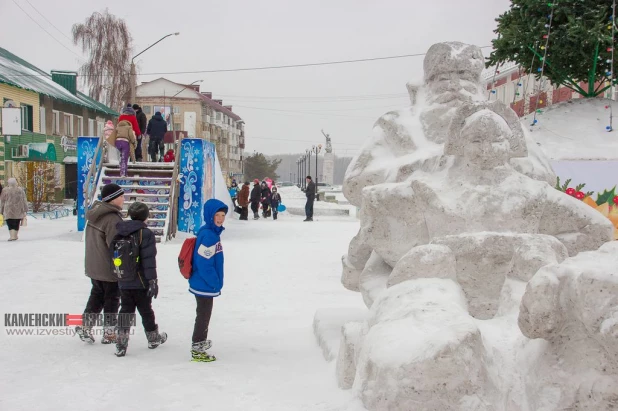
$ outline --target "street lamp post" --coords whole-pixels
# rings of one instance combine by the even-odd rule
[[[181,33],[177,32],[175,33],[171,33],[163,37],[136,55],[131,59],[130,71],[131,91],[131,103],[135,103],[136,91],[136,73],[135,68],[134,59],[166,38],[172,36],[172,35],[176,36]]]

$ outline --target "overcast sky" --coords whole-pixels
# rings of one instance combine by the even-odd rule
[[[246,153],[258,151],[268,154],[299,152],[324,141],[321,128],[330,133],[336,154],[353,156],[370,133],[373,124],[381,114],[408,104],[405,83],[422,77],[422,56],[370,62],[313,67],[243,72],[151,75],[146,74],[323,62],[422,53],[435,42],[456,40],[481,46],[490,45],[497,16],[509,8],[509,0],[233,0],[177,1],[61,0],[0,0],[0,14],[2,21],[1,46],[48,72],[53,69],[77,70],[82,62],[76,55],[83,56],[80,49],[70,41],[72,24],[82,22],[95,11],[101,11],[105,2],[111,13],[126,20],[133,37],[135,54],[166,34],[178,31],[181,35],[170,37],[138,57],[139,82],[165,77],[173,81],[188,83],[202,79],[201,91],[210,91],[227,104],[246,121]],[[50,33],[37,26],[33,19]]]

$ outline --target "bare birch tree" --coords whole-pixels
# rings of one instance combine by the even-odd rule
[[[125,21],[109,13],[107,9],[101,13],[95,12],[82,23],[72,25],[72,32],[74,44],[81,44],[83,52],[89,55],[89,59],[80,69],[80,73],[88,86],[90,96],[114,109],[119,110],[130,89],[130,67],[132,38]]]

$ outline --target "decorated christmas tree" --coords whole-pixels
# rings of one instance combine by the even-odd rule
[[[498,26],[495,32],[499,35],[493,42],[494,50],[488,59],[487,66],[493,66],[510,61],[515,62],[538,77],[544,76],[553,83],[563,85],[587,97],[598,96],[615,84],[614,67],[616,56],[614,52],[614,39],[616,29],[614,15],[615,2],[611,0],[563,0],[555,3],[536,0],[511,0],[511,9],[497,18]],[[587,82],[587,87],[581,88],[580,82]]]

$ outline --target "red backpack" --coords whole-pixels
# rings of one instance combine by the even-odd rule
[[[196,242],[196,237],[195,237],[185,239],[181,248],[178,258],[178,264],[180,271],[182,275],[185,279],[189,279],[191,275],[192,271],[192,259]]]

